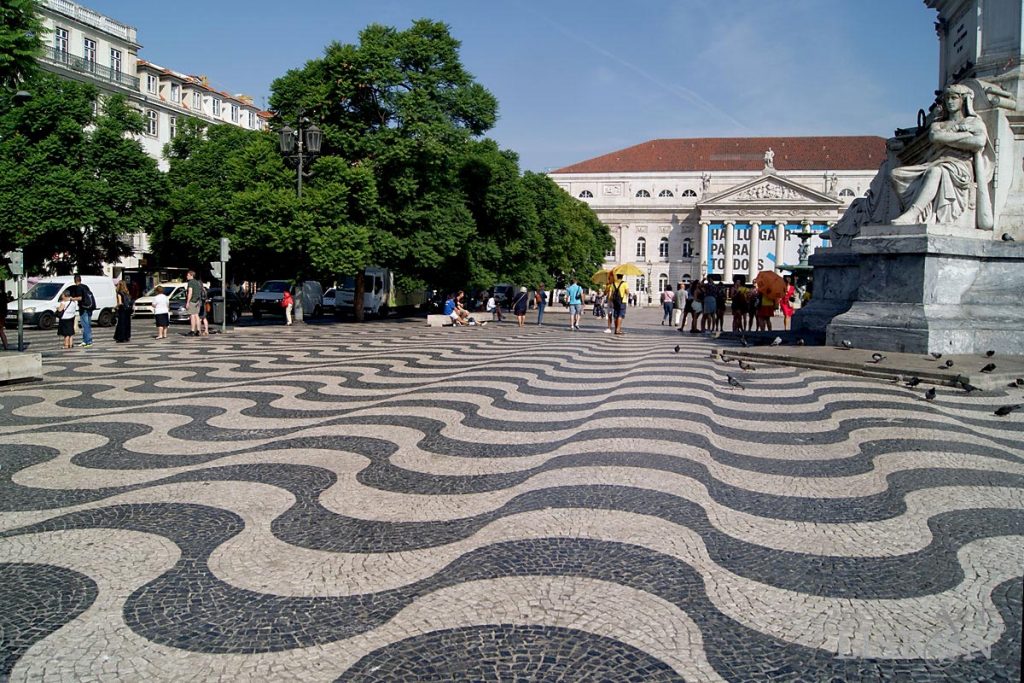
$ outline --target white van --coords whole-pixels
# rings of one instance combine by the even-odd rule
[[[393,271],[380,267],[369,267],[364,270],[364,312],[374,315],[387,316],[389,312],[401,308],[417,308],[429,299],[426,290],[405,291],[397,288]],[[351,313],[354,309],[356,281],[354,276],[347,276],[337,291],[335,306],[338,312]]]
[[[67,288],[74,285],[74,276],[57,276],[39,279],[23,296],[23,320],[25,325],[35,325],[44,330],[52,329],[57,321],[56,309],[61,295]],[[106,327],[114,324],[116,307],[115,280],[109,277],[82,275],[82,284],[88,286],[96,301],[96,308],[92,313],[92,321],[99,326]],[[7,305],[6,325],[9,329],[17,326],[18,301],[12,301]]]
[[[143,296],[134,301],[132,316],[140,318],[146,317],[151,318],[155,317],[153,302],[155,295],[156,286]],[[186,283],[182,282],[167,282],[157,285],[163,287],[163,293],[170,299],[180,290],[184,290]]]

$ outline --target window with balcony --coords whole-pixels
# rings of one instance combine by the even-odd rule
[[[176,83],[170,83],[170,96],[171,102],[176,103],[181,103],[181,88],[180,84]]]
[[[666,237],[662,237],[659,243],[659,257],[666,259],[669,257],[669,239]]]
[[[110,66],[113,73],[118,77],[119,77],[122,71],[122,54],[120,50],[110,48]]]
[[[693,256],[693,251],[692,242],[691,238],[686,237],[688,238],[684,238],[682,248],[682,258],[689,258]]]
[[[58,61],[67,62],[69,47],[69,33],[67,29],[59,27],[55,27],[54,32],[54,48]]]
[[[212,98],[212,115],[216,117],[221,117],[221,107],[222,101],[218,98]]]
[[[158,90],[158,77],[152,74],[146,74],[146,89],[148,93],[153,94],[157,94]]]
[[[665,189],[660,192],[658,196],[662,198],[665,198],[674,197],[674,195],[671,190]]]
[[[83,38],[83,57],[87,69],[91,71],[95,69],[97,57],[97,45],[95,40],[88,38]]]
[[[230,107],[231,122],[238,124],[239,120],[239,109],[238,105],[232,104]]]
[[[153,110],[146,110],[146,131],[147,135],[154,136],[158,136],[158,131],[159,113]]]
[[[587,190],[582,190],[578,195],[579,198],[584,199],[589,199],[594,197],[593,193],[591,191]]]
[[[650,198],[651,196],[650,192],[644,189],[642,189],[636,192],[635,197],[640,198]]]
[[[646,239],[643,237],[639,237],[636,242],[636,250],[635,254],[638,259],[646,257]]]

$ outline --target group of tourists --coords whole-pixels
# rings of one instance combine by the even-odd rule
[[[803,294],[795,285],[791,275],[783,277],[785,287],[780,297],[768,291],[761,291],[756,284],[751,284],[738,277],[731,287],[708,279],[694,280],[689,283],[679,282],[674,293],[668,285],[660,298],[663,308],[662,325],[678,325],[679,333],[687,332],[687,321],[690,321],[689,333],[724,331],[727,309],[732,315],[732,332],[772,331],[772,320],[778,310],[782,315],[784,329],[789,329],[792,316],[800,304]]]

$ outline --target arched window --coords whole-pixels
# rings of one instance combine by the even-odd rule
[[[592,192],[588,190],[584,190],[579,193],[578,197],[582,199],[589,199],[594,197],[594,196]]]
[[[674,195],[670,190],[666,189],[665,189],[661,191],[660,192],[658,196],[661,197],[673,197]]]
[[[668,286],[669,279],[667,274],[663,273],[659,275],[659,291],[665,291]]]
[[[635,195],[635,197],[640,198],[649,198],[651,197],[650,192],[644,189],[640,189],[642,190],[637,191]]]
[[[682,258],[689,258],[693,256],[692,239],[688,237],[684,238],[682,248]]]
[[[662,237],[659,243],[659,257],[668,259],[669,255],[669,239],[666,237]]]
[[[684,197],[696,197],[697,195],[695,191],[691,189],[688,189],[683,191],[681,196]]]
[[[636,258],[646,258],[646,239],[643,237],[638,237],[636,244]]]
[[[849,188],[845,188],[839,192],[839,196],[845,198],[851,198],[855,196],[853,191]]]
[[[636,292],[638,293],[646,291],[647,287],[646,277],[642,275],[637,277],[637,283]]]

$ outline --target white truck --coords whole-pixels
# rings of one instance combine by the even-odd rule
[[[398,289],[395,284],[394,273],[388,269],[377,267],[369,267],[364,270],[364,287],[363,304],[365,313],[386,317],[390,312],[400,308],[412,308],[421,306],[427,299],[426,290],[406,292]],[[337,289],[336,298],[336,311],[340,314],[354,312],[356,281],[355,276],[348,276]]]

